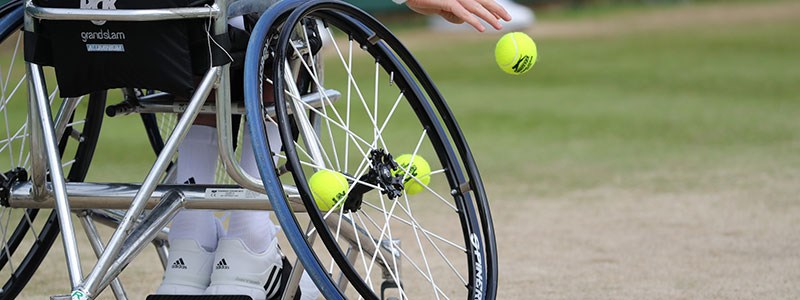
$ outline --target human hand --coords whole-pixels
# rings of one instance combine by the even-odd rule
[[[507,21],[511,20],[510,14],[500,5],[493,0],[407,0],[406,5],[411,9],[419,13],[427,15],[433,14],[437,14],[450,22],[458,24],[466,22],[481,32],[485,31],[485,26],[480,22],[478,18],[482,19],[499,31],[503,27],[499,22],[500,19]]]

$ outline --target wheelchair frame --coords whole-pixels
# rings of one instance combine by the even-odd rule
[[[263,195],[286,195],[293,211],[302,212],[310,209],[301,196],[309,193],[271,178],[263,178],[265,184],[246,174],[235,158],[232,134],[232,115],[245,113],[243,106],[231,104],[230,64],[210,67],[187,104],[174,105],[160,94],[145,96],[141,106],[129,108],[128,112],[150,113],[155,112],[183,113],[142,184],[96,183],[65,182],[57,140],[65,133],[70,117],[79,104],[76,98],[65,98],[54,119],[51,112],[42,68],[37,64],[26,62],[29,91],[28,110],[31,133],[31,182],[18,182],[10,191],[9,208],[53,208],[57,212],[72,290],[70,295],[58,295],[51,299],[92,299],[110,285],[118,299],[127,298],[116,276],[150,243],[155,244],[163,267],[167,266],[166,225],[181,208],[270,210],[276,199]],[[193,120],[201,113],[216,112],[219,154],[224,170],[239,185],[166,185],[159,182]],[[37,19],[62,20],[92,20],[147,21],[213,17],[214,35],[224,34],[227,30],[227,0],[218,0],[212,6],[197,8],[115,10],[67,9],[38,7],[29,0],[25,3],[24,29],[35,32]],[[468,149],[452,117],[442,115],[468,172],[467,178],[459,178],[451,193],[455,197],[470,198],[461,194],[475,193],[482,218],[478,221],[486,238],[488,267],[487,281],[496,281],[494,239],[485,199],[485,193]],[[376,240],[351,220],[334,224],[336,220],[326,219],[329,227],[339,226],[343,239],[353,245],[362,240],[373,240],[373,244],[359,245],[360,250],[377,259],[385,279],[392,280],[386,257],[398,262],[402,257],[394,240]],[[301,101],[292,101],[287,111],[303,111],[304,107],[321,108],[342,95],[336,90],[316,91],[305,96],[291,83],[285,92]],[[70,216],[77,214],[99,259],[86,277],[81,271],[74,226]],[[342,276],[334,286],[323,269],[317,264],[306,267],[325,298],[341,297],[336,290],[343,290],[349,280]],[[314,256],[313,250],[293,247],[298,257],[284,299],[291,299],[304,269],[300,256]],[[95,226],[95,221],[117,227],[107,245],[103,245]],[[295,81],[302,68],[299,60],[285,64],[283,82]],[[306,118],[299,128],[304,138],[315,135],[319,129]],[[296,233],[286,230],[288,239],[313,239],[316,235],[308,236],[295,227]],[[300,0],[290,0],[278,5],[284,12],[299,6]],[[495,287],[474,287],[477,297],[485,288],[488,298],[494,298]],[[308,151],[322,163],[322,155],[313,143],[307,143]],[[433,102],[440,114],[450,113],[440,97]],[[485,243],[474,235],[466,236],[472,245]],[[264,112],[271,116],[288,114],[272,108]],[[216,104],[204,102],[215,88]],[[482,279],[469,277],[469,285],[482,284]],[[420,71],[411,66],[415,77]],[[479,275],[486,267],[477,266]],[[481,254],[474,254],[481,265]],[[432,87],[423,86],[429,94]],[[403,47],[403,55],[410,56]],[[270,153],[259,153],[267,158]],[[275,211],[280,220],[281,212]]]
[[[29,89],[29,119],[31,123],[31,149],[40,149],[44,151],[32,150],[31,181],[19,183],[13,187],[9,201],[11,208],[53,208],[57,211],[68,271],[73,290],[69,295],[55,296],[51,299],[91,299],[111,284],[117,298],[125,298],[124,291],[115,278],[122,270],[148,243],[153,242],[159,250],[162,265],[166,266],[166,229],[162,229],[181,208],[270,210],[271,206],[265,194],[265,188],[259,180],[246,174],[236,160],[230,134],[232,125],[231,114],[243,114],[243,107],[231,105],[229,65],[213,66],[207,71],[188,103],[184,106],[177,107],[167,102],[151,101],[135,109],[135,112],[164,112],[183,113],[142,184],[94,183],[68,183],[64,181],[57,140],[63,135],[69,117],[77,106],[77,98],[67,98],[60,108],[54,121],[50,110],[42,67],[26,61]],[[227,174],[239,185],[163,185],[159,182],[189,127],[201,112],[216,112],[220,157]],[[226,0],[217,0],[211,7],[183,8],[110,10],[72,9],[37,7],[30,0],[25,3],[24,30],[36,31],[35,20],[81,20],[148,21],[214,17],[213,27],[215,36],[227,32]],[[81,271],[74,225],[70,216],[74,211],[79,211],[80,220],[99,259],[86,277]],[[94,225],[94,220],[117,227],[107,245],[103,245]],[[323,95],[302,96],[303,102],[316,107],[322,105],[321,97],[338,98],[338,92],[330,90]],[[295,211],[305,211],[295,187],[283,186]],[[293,270],[293,283],[295,287],[304,269],[299,259]],[[216,87],[216,105],[203,103]],[[353,241],[360,232],[357,228],[344,229]],[[283,299],[292,299],[294,289],[289,288]],[[386,256],[392,255],[389,248],[371,249],[384,252]],[[46,179],[48,169],[52,179],[49,184]],[[150,213],[142,217],[144,209],[151,209]],[[128,209],[125,213],[109,209]],[[216,189],[219,194],[209,192]]]

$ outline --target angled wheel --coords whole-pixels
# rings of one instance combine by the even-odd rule
[[[462,134],[446,103],[424,71],[402,44],[381,24],[357,8],[339,1],[311,1],[297,8],[286,18],[281,31],[262,49],[261,81],[278,78],[273,82],[277,119],[264,118],[263,122],[276,122],[280,128],[285,150],[282,155],[292,178],[279,178],[282,182],[296,185],[315,229],[305,232],[309,239],[317,235],[321,242],[313,248],[318,263],[331,275],[317,280],[336,283],[337,293],[350,297],[414,299],[493,299],[497,292],[497,262],[492,224],[487,200],[477,168]],[[305,100],[314,95],[321,99],[323,105],[316,106]]]
[[[22,24],[22,1],[12,1],[0,6],[0,90],[0,115],[4,128],[0,134],[0,171],[4,175],[0,180],[4,184],[0,196],[0,247],[0,299],[14,299],[29,281],[57,237],[59,230],[55,212],[48,209],[26,209],[9,207],[7,190],[13,183],[28,180],[24,171],[30,167],[29,142],[30,136],[27,118],[27,89],[23,56],[23,37],[18,31]],[[96,144],[102,118],[102,112],[106,96],[104,91],[79,99],[77,107],[69,121],[59,145],[64,157],[64,166],[68,181],[81,181],[85,178]],[[51,93],[51,103],[55,109],[62,101],[56,97],[57,93]]]

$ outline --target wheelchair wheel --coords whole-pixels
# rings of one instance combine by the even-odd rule
[[[496,296],[497,260],[493,229],[488,203],[477,168],[462,134],[446,103],[430,79],[408,51],[384,26],[357,8],[339,1],[312,1],[298,6],[290,15],[274,18],[283,21],[260,45],[259,79],[245,78],[246,97],[258,95],[262,80],[273,84],[277,119],[262,118],[263,122],[276,122],[280,128],[285,150],[284,159],[292,178],[280,178],[281,182],[295,184],[315,229],[305,233],[308,238],[318,236],[322,243],[313,248],[316,259],[330,276],[315,279],[316,284],[330,282],[336,285],[336,294],[373,299],[492,299]],[[309,184],[316,173],[339,173],[330,177],[312,189]],[[264,169],[271,168],[271,161],[265,161]]]
[[[35,209],[11,208],[8,202],[8,189],[13,183],[28,180],[27,174],[23,171],[30,167],[29,143],[30,135],[27,118],[27,88],[24,64],[22,35],[18,32],[22,24],[22,1],[13,1],[0,6],[0,109],[0,118],[4,127],[0,135],[0,167],[2,186],[0,190],[0,250],[0,299],[14,299],[28,282],[41,263],[59,233],[59,229],[55,212],[48,209]],[[76,182],[84,179],[94,152],[99,132],[106,95],[104,91],[81,98],[77,107],[72,115],[59,145],[63,157],[65,172],[68,181]],[[56,92],[51,93],[51,102],[54,108],[58,109],[61,99],[56,100]]]

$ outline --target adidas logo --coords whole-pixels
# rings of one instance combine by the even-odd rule
[[[229,265],[228,267],[226,260],[223,258],[216,264],[215,269],[219,270],[220,269],[229,269]]]
[[[174,262],[171,267],[171,268],[176,269],[187,269],[187,267],[184,262],[182,258],[180,258]]]

